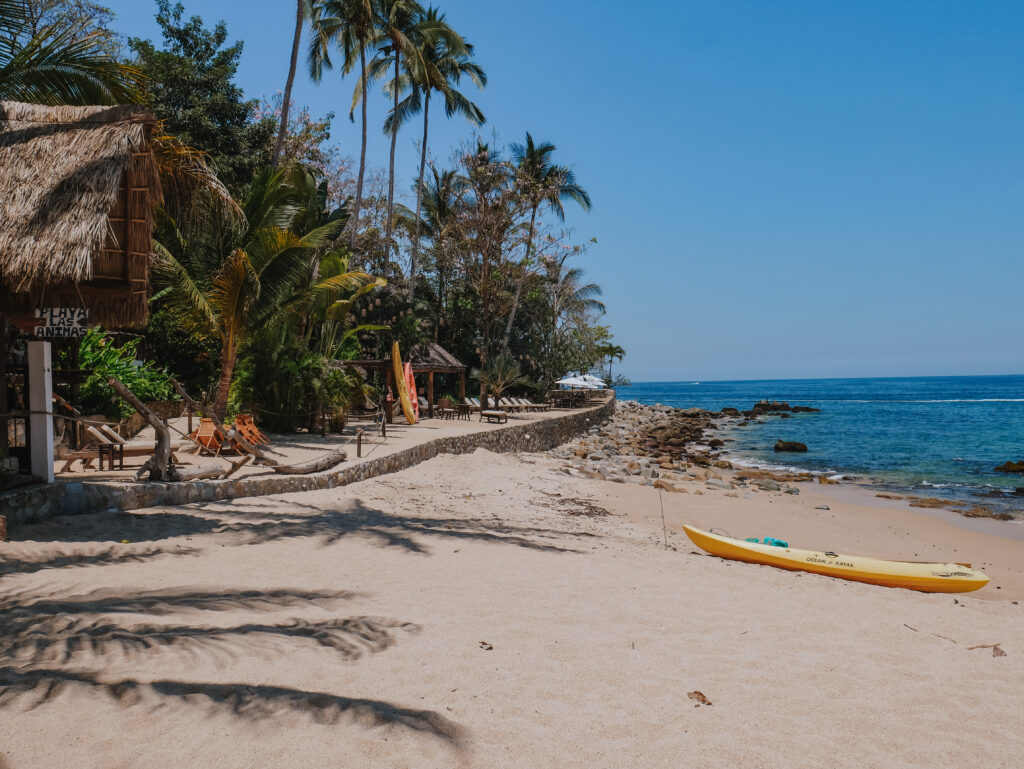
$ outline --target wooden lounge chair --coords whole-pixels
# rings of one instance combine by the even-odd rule
[[[82,461],[83,469],[91,468],[93,462],[109,452],[112,470],[115,456],[120,460],[123,468],[123,457],[150,457],[155,451],[155,441],[135,441],[129,442],[117,435],[117,441],[113,440],[114,430],[103,431],[90,425],[86,425],[86,432],[97,442],[94,447],[71,452],[63,458],[65,462],[60,472],[70,472],[75,461]],[[178,462],[173,452],[179,450],[186,444],[182,441],[171,442],[171,461]]]
[[[234,428],[248,441],[256,445],[270,445],[271,441],[255,424],[250,414],[239,414],[235,416]]]
[[[197,443],[196,453],[198,453],[200,447],[206,448],[215,451],[221,446],[222,440],[215,427],[213,420],[204,417],[195,431],[188,437]]]
[[[488,423],[506,423],[508,420],[508,412],[500,409],[489,409],[480,411],[480,421],[486,419]]]
[[[478,399],[476,399],[465,397],[463,400],[463,404],[467,406],[472,411],[479,411],[480,407]]]

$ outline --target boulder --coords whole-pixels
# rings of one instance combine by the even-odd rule
[[[726,416],[737,417],[741,416],[741,412],[737,409],[733,407],[725,407],[721,409],[721,413]]]
[[[718,438],[713,438],[708,441],[708,446],[712,448],[719,448],[724,446],[724,442]]]
[[[793,414],[794,413],[820,413],[820,409],[811,407],[803,406],[793,406],[791,410]]]
[[[706,481],[705,485],[710,488],[730,490],[734,488],[732,484],[726,481],[713,478]]]
[[[770,479],[762,479],[754,482],[755,486],[763,490],[770,491],[779,491],[780,487],[779,483]]]
[[[1003,464],[994,468],[994,471],[1002,473],[1024,475],[1024,461],[1008,461]]]
[[[774,446],[774,450],[777,452],[807,452],[808,450],[807,446],[802,443],[794,441],[784,441],[779,439]]]
[[[790,487],[785,490],[784,493],[792,495],[800,495],[800,490],[796,487]]]

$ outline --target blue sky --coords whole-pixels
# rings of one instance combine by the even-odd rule
[[[590,278],[604,285],[609,323],[628,356],[618,368],[636,381],[1023,373],[1021,321],[1024,229],[1024,58],[1019,54],[1024,2],[944,0],[830,3],[813,0],[612,3],[601,0],[517,0],[513,3],[443,0],[449,21],[472,42],[491,82],[476,98],[502,142],[521,141],[525,131],[557,145],[559,162],[571,164],[594,201],[592,213],[568,212],[578,239],[598,238],[583,264]],[[293,2],[285,0],[186,0],[186,13],[226,21],[231,38],[246,41],[238,81],[250,96],[269,96],[283,88],[294,20]],[[300,77],[294,99],[319,114],[336,111],[334,136],[349,155],[358,153],[358,126],[346,120],[352,85],[331,74],[319,87]],[[105,0],[118,14],[118,31],[158,39],[154,4],[146,0]],[[432,122],[431,153],[442,161],[471,130],[465,121]],[[400,186],[407,187],[416,173],[415,131],[399,135]],[[386,165],[387,141],[377,129],[368,150],[371,164]],[[384,104],[372,101],[371,126],[384,118]]]

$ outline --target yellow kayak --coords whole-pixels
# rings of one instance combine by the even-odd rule
[[[684,525],[687,536],[700,548],[713,555],[728,559],[773,566],[789,570],[797,570],[866,583],[931,592],[953,593],[974,591],[984,587],[989,581],[987,575],[964,564],[948,563],[924,563],[883,560],[859,556],[841,555],[831,552],[820,552],[747,542]]]
[[[395,384],[398,393],[402,411],[410,425],[415,425],[417,421],[410,396],[405,374],[400,355],[399,345],[397,341],[393,343],[392,356]]]

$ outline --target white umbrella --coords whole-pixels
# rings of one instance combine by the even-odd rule
[[[581,377],[566,377],[556,382],[555,384],[582,389],[598,389],[597,387]]]
[[[599,388],[604,388],[607,386],[604,381],[592,375],[588,374],[580,377],[579,378],[584,381],[593,386]]]

